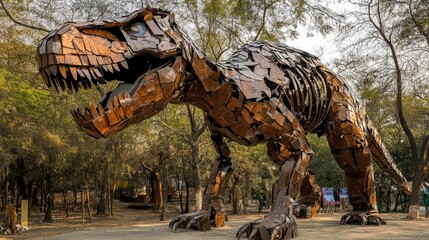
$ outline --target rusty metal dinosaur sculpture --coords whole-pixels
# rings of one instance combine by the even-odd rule
[[[368,213],[377,211],[372,160],[400,187],[409,194],[411,187],[394,163],[362,106],[343,79],[330,70],[311,54],[277,43],[260,41],[246,44],[233,53],[231,57],[220,63],[214,63],[198,48],[176,24],[173,13],[157,9],[143,9],[127,16],[104,21],[95,21],[80,23],[67,23],[42,39],[38,46],[37,57],[40,72],[49,87],[77,90],[116,80],[120,82],[116,89],[105,94],[97,105],[92,104],[83,111],[72,111],[73,116],[81,130],[95,138],[106,138],[133,124],[137,124],[163,110],[168,103],[190,103],[202,109],[206,114],[212,136],[219,158],[214,162],[204,194],[202,209],[198,212],[181,215],[171,221],[170,227],[174,229],[192,227],[201,230],[209,230],[212,223],[217,227],[223,226],[226,216],[221,198],[232,171],[230,152],[224,138],[246,145],[267,144],[269,157],[281,167],[273,206],[266,217],[245,225],[237,233],[237,238],[245,235],[250,239],[283,239],[297,236],[296,223],[292,214],[292,203],[301,193],[302,205],[299,216],[312,217],[317,215],[320,190],[308,169],[313,152],[306,138],[307,132],[326,136],[336,160],[345,172],[350,200],[355,211],[345,215],[340,222],[383,223],[381,219]]]

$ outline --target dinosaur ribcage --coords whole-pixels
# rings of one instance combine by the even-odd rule
[[[294,68],[282,68],[289,81],[289,84],[282,87],[280,96],[284,103],[293,113],[307,132],[314,130],[322,123],[326,116],[328,110],[330,95],[330,88],[324,72],[319,67],[315,67],[308,69],[306,69],[299,65]]]
[[[325,118],[328,110],[331,85],[328,85],[329,80],[332,80],[333,74],[321,63],[317,57],[303,51],[278,43],[260,41],[246,44],[237,50],[226,60],[220,64],[221,70],[228,81],[234,83],[240,90],[248,100],[264,101],[278,99],[289,109],[300,122],[306,132],[319,130],[317,128]],[[277,110],[286,116],[287,112],[283,107],[277,105]]]

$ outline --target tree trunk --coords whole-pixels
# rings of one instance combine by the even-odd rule
[[[9,204],[8,203],[8,199],[9,191],[8,193],[9,185],[9,169],[7,165],[5,168],[4,176],[6,177],[4,177],[5,181],[5,205]]]
[[[3,201],[3,181],[4,183],[3,178],[3,169],[0,168],[0,211],[4,210],[3,209],[4,204],[3,203],[4,199]]]
[[[47,190],[48,192],[46,201],[47,205],[45,212],[45,216],[43,222],[53,222],[52,215],[52,209],[54,205],[54,198],[53,194],[54,194],[53,190],[52,181],[50,175],[48,174],[45,179],[46,179]]]
[[[92,202],[91,195],[89,191],[89,187],[87,184],[86,189],[86,193],[85,191],[86,197],[86,209],[88,213],[88,221],[92,222]]]
[[[393,212],[397,212],[397,208],[399,205],[399,198],[401,194],[401,193],[399,190],[398,193],[396,195],[395,199],[395,203],[394,207]]]
[[[177,188],[179,191],[179,200],[181,211],[181,213],[184,213],[183,200],[183,190],[181,184],[181,182],[179,177],[177,177],[176,180],[176,184]]]
[[[97,215],[100,216],[104,216],[106,212],[106,200],[104,194],[105,196],[104,192],[102,192],[100,197],[99,200],[97,207]]]
[[[41,213],[43,212],[44,200],[44,194],[45,196],[44,189],[44,180],[42,179],[40,183],[40,206],[39,210],[40,208],[39,212]]]
[[[107,168],[105,168],[105,172],[103,177],[103,181],[101,184],[101,188],[98,184],[99,190],[100,190],[99,195],[97,207],[97,215],[100,216],[104,216],[106,213],[106,190],[107,192],[106,186],[107,180],[108,182],[107,175]]]
[[[67,195],[67,191],[65,190],[64,189],[62,193],[63,197],[63,207],[65,211],[66,217],[68,217],[68,206]]]
[[[154,210],[156,211],[160,210],[162,208],[163,202],[163,194],[162,181],[161,174],[158,172],[155,173],[156,179],[155,193]]]
[[[19,193],[17,199],[19,203],[19,198],[20,196],[23,200],[24,199],[28,200],[27,186],[26,181],[27,174],[26,173],[25,162],[23,158],[21,156],[18,161],[18,181],[17,181]]]
[[[159,152],[159,161],[158,165],[152,168],[147,166],[143,163],[141,163],[144,169],[145,169],[150,172],[149,173],[150,180],[152,191],[152,197],[151,201],[154,205],[153,206],[153,211],[157,211],[161,209],[163,204],[163,192],[162,184],[161,169],[163,162],[163,156],[162,152]]]
[[[75,210],[77,206],[77,191],[75,188],[73,191],[73,198],[74,196],[73,203],[73,210]]]
[[[239,203],[238,186],[240,177],[237,175],[238,176],[234,176],[234,179],[233,184],[231,188],[231,195],[232,213],[235,214],[239,214]]]
[[[50,223],[53,222],[52,214],[53,202],[53,198],[51,192],[49,195],[48,193],[47,202],[48,202],[47,207],[44,218],[43,222],[46,223],[46,222]]]
[[[85,186],[85,194],[86,204],[88,216],[88,221],[91,222],[92,220],[92,202],[90,196],[90,192],[88,182]]]
[[[44,197],[44,201],[43,212],[47,213],[46,212],[48,204],[48,200],[49,190],[47,190],[45,189]]]
[[[151,195],[150,200],[151,200],[150,202],[154,204],[155,202],[155,196],[156,196],[155,192],[155,188],[156,176],[151,169],[148,169],[146,168],[149,172],[150,189]]]
[[[378,24],[373,20],[371,14],[370,16],[371,11],[370,10],[371,6],[369,3],[368,8],[369,20],[373,25],[379,33],[384,42],[386,43],[390,50],[392,59],[394,63],[395,69],[396,85],[397,89],[396,98],[396,108],[400,124],[408,139],[410,146],[414,170],[414,174],[413,178],[412,187],[413,190],[411,194],[410,203],[410,207],[408,215],[408,218],[417,220],[419,217],[419,211],[418,211],[420,204],[420,186],[422,182],[424,174],[424,164],[423,159],[419,158],[418,154],[416,141],[412,132],[408,125],[407,121],[404,116],[402,98],[402,72],[397,55],[395,46],[391,38],[391,35],[387,36],[382,24],[383,24],[380,14],[376,15]],[[377,10],[381,11],[379,2],[377,5]]]
[[[167,199],[169,198],[165,197],[164,199],[160,198],[162,199],[162,204],[160,217],[160,221],[165,221],[165,211],[167,203]]]
[[[195,196],[195,206],[196,210],[200,210],[202,207],[202,187],[200,170],[199,163],[199,146],[197,142],[193,142],[191,147],[192,151],[192,167],[194,176]]]
[[[11,233],[15,234],[17,230],[16,226],[17,222],[17,214],[12,204],[10,203],[8,203],[5,208],[5,212],[6,222],[7,227],[10,229]]]
[[[246,185],[247,185],[245,182],[244,186],[245,185],[243,189],[242,190],[242,197],[241,195],[242,199],[240,200],[242,200],[243,214],[246,215],[248,214],[247,205],[248,205],[247,202],[247,192]]]
[[[82,187],[81,192],[81,206],[82,210],[81,214],[82,218],[82,224],[84,224],[84,214],[85,216],[84,212],[85,208],[84,199],[84,191]]]
[[[113,210],[114,200],[114,195],[116,187],[116,181],[114,178],[113,181],[112,185],[110,199],[111,197],[110,204],[110,215],[112,218],[113,214]]]
[[[46,179],[47,190],[48,192],[46,202],[47,202],[47,206],[43,222],[45,223],[46,222],[50,223],[53,222],[52,214],[52,210],[54,205],[54,198],[53,194],[54,194],[53,190],[52,181],[50,175],[48,174],[45,179]]]
[[[13,198],[16,200],[15,205],[16,205],[16,209],[19,209],[20,200],[20,196],[19,191],[20,191],[19,187],[20,186],[16,187],[16,191],[13,191],[17,193],[13,195],[17,196],[15,197],[17,198]]]
[[[33,189],[32,189],[31,206],[37,206],[39,203],[38,196],[39,192],[39,188],[40,184],[39,181],[35,180]]]
[[[186,197],[185,208],[184,213],[189,213],[189,199],[190,185],[189,181],[186,181],[185,183],[186,193]]]

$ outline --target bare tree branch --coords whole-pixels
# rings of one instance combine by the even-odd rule
[[[22,26],[36,30],[47,32],[50,32],[50,30],[46,29],[46,28],[34,26],[23,23],[15,19],[10,13],[5,6],[3,0],[0,0],[0,3],[6,14],[14,23]]]
[[[161,124],[175,133],[180,136],[185,140],[190,143],[191,143],[190,139],[184,134],[181,132],[170,126],[164,122],[163,121],[159,121]]]

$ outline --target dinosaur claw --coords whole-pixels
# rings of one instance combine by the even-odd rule
[[[187,230],[191,228],[197,229],[201,231],[206,231],[210,230],[210,223],[209,216],[207,211],[200,211],[196,212],[185,214],[180,215],[176,217],[170,222],[169,226],[172,230],[177,231],[178,228],[183,228]]]
[[[385,225],[386,221],[377,216],[372,215],[366,212],[350,212],[341,217],[340,224],[352,224],[371,225]]]
[[[258,235],[259,229],[258,228],[254,228],[250,234],[248,238],[249,240],[256,239],[257,233]]]
[[[245,232],[247,232],[248,229],[250,225],[248,222],[247,224],[243,225],[238,231],[236,234],[237,239],[240,239]],[[247,233],[246,237],[248,235]]]
[[[246,232],[249,240],[252,239],[271,240],[282,239],[286,239],[293,238],[298,236],[295,220],[292,216],[287,216],[285,219],[283,214],[283,217],[279,216],[270,216],[256,220],[254,222],[243,225],[238,231],[236,235],[237,239],[239,239]]]

